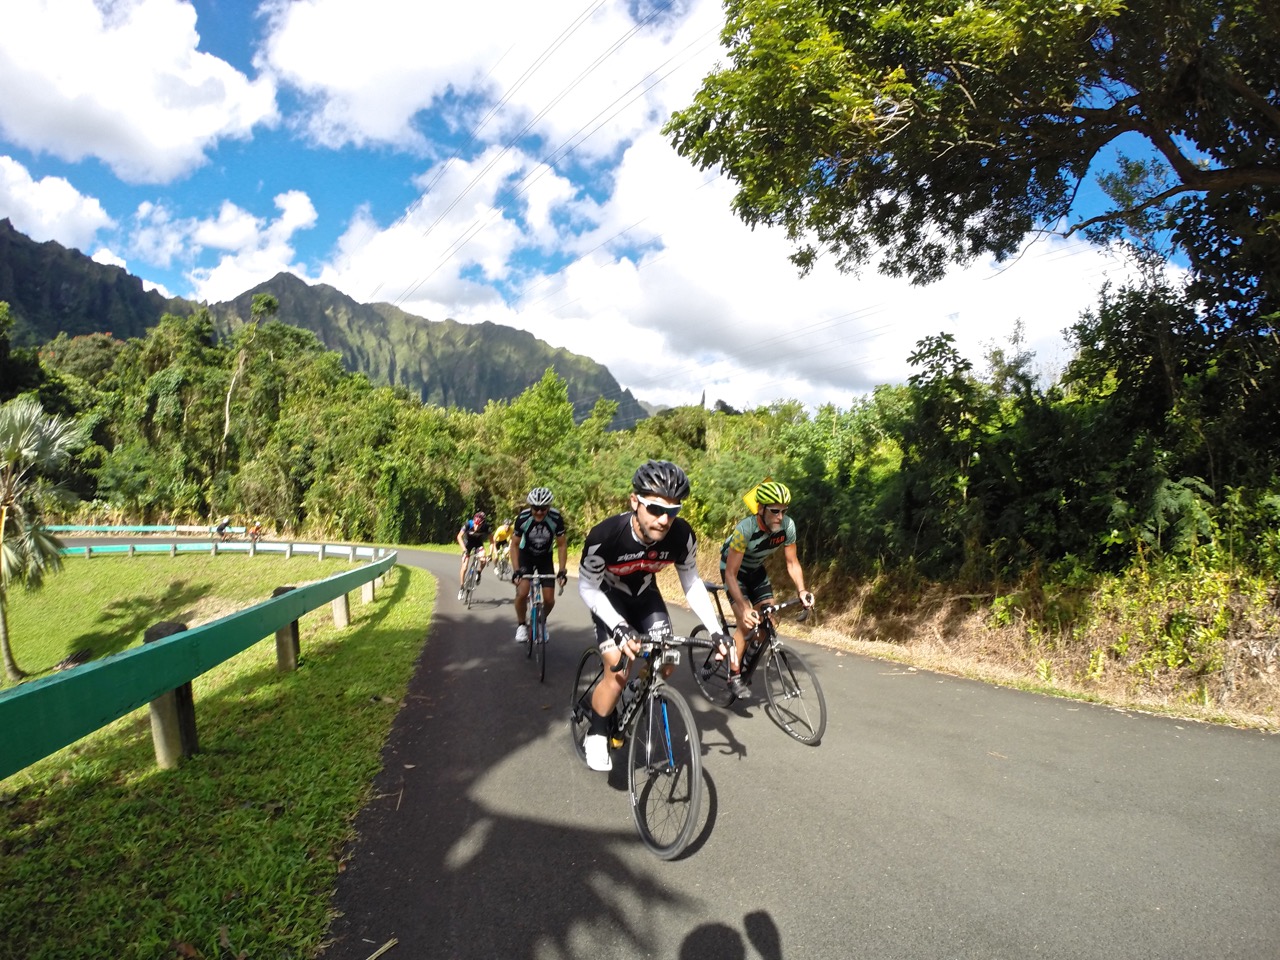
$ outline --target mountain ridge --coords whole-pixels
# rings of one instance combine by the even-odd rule
[[[280,303],[274,319],[315,333],[326,348],[339,353],[347,370],[365,374],[375,384],[404,387],[425,403],[481,411],[490,400],[510,401],[540,380],[549,366],[564,379],[578,421],[588,415],[600,397],[619,403],[613,427],[627,427],[649,415],[643,405],[599,362],[548,344],[519,329],[489,322],[465,325],[453,319],[433,320],[410,314],[389,303],[363,304],[327,284],[311,284],[285,271],[230,300],[210,304],[170,297],[144,289],[142,280],[118,266],[97,263],[79,251],[51,241],[37,242],[18,232],[7,219],[0,219],[0,300],[8,301],[14,321],[13,344],[38,347],[62,332],[75,336],[103,331],[121,339],[143,336],[166,312],[186,316],[201,308],[208,309],[219,336],[228,336],[250,319],[253,296],[267,292]]]

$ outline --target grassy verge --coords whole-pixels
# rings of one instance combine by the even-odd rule
[[[431,576],[402,566],[393,570],[374,604],[352,603],[352,627],[337,632],[325,608],[302,619],[302,660],[296,674],[276,674],[274,646],[268,639],[194,682],[201,752],[173,772],[156,770],[145,709],[0,783],[0,958],[79,960],[175,957],[310,958],[325,935],[341,850],[380,763],[381,749],[423,643],[436,588]],[[77,648],[106,653],[132,644],[142,629],[160,619],[183,619],[191,625],[264,598],[273,586],[319,579],[347,565],[263,557],[169,558],[75,560],[39,594],[17,594],[10,620],[19,662],[29,671],[46,669]]]

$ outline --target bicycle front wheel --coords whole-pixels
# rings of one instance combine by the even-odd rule
[[[580,760],[585,761],[584,739],[589,730],[592,713],[591,701],[595,688],[604,676],[605,665],[597,647],[592,645],[586,649],[581,656],[575,677],[568,722],[571,741]]]
[[[540,615],[537,619],[536,634],[533,641],[540,683],[545,681],[545,671],[547,647],[547,633],[545,621]]]
[[[664,685],[649,696],[639,712],[629,740],[628,757],[628,784],[634,822],[645,846],[662,859],[673,859],[683,851],[693,837],[701,810],[702,778],[700,742],[692,711],[683,696],[670,686]]]
[[[825,699],[817,679],[801,656],[793,650],[780,647],[769,651],[764,667],[766,693],[768,702],[767,712],[777,725],[796,740],[807,745],[818,745],[825,731],[826,721]]]
[[[723,657],[717,658],[716,649],[690,646],[688,650],[688,659],[695,683],[705,698],[717,706],[726,707],[735,699],[728,686],[729,666],[727,658]],[[707,632],[705,626],[699,625],[690,634],[691,639],[705,637]]]

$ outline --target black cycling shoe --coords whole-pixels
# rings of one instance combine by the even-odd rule
[[[743,700],[747,700],[751,699],[751,693],[749,689],[738,674],[732,674],[729,679],[728,687],[737,699]]]

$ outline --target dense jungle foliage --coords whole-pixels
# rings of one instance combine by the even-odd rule
[[[1006,348],[991,348],[982,371],[960,356],[948,334],[924,339],[910,358],[916,372],[905,385],[883,386],[844,409],[809,411],[789,400],[745,412],[685,407],[667,410],[624,431],[608,430],[616,404],[604,397],[581,423],[555,370],[512,402],[492,402],[480,413],[435,407],[351,372],[310,333],[264,318],[219,342],[208,314],[168,316],[145,336],[121,342],[108,335],[60,336],[37,352],[12,350],[0,335],[4,396],[33,391],[48,412],[76,418],[84,439],[65,484],[81,499],[43,504],[46,518],[85,522],[204,522],[223,514],[257,518],[281,532],[376,542],[448,542],[473,508],[510,515],[535,483],[552,487],[577,539],[596,521],[622,508],[634,465],[650,456],[684,464],[694,483],[686,514],[711,548],[743,514],[742,493],[767,474],[789,484],[809,581],[851,594],[853,584],[872,585],[863,608],[906,604],[928,582],[990,598],[992,621],[1035,623],[1034,635],[1068,643],[1098,613],[1080,598],[1111,593],[1121,607],[1140,602],[1122,577],[1140,572],[1144,622],[1118,631],[1107,649],[1085,648],[1086,670],[1102,670],[1097,658],[1124,659],[1145,675],[1178,670],[1200,677],[1220,673],[1236,636],[1273,604],[1280,557],[1280,341],[1271,329],[1223,341],[1205,336],[1191,304],[1170,287],[1111,290],[1071,329],[1075,357],[1053,384],[1038,381],[1016,335]],[[1273,648],[1256,669],[1274,668]]]

